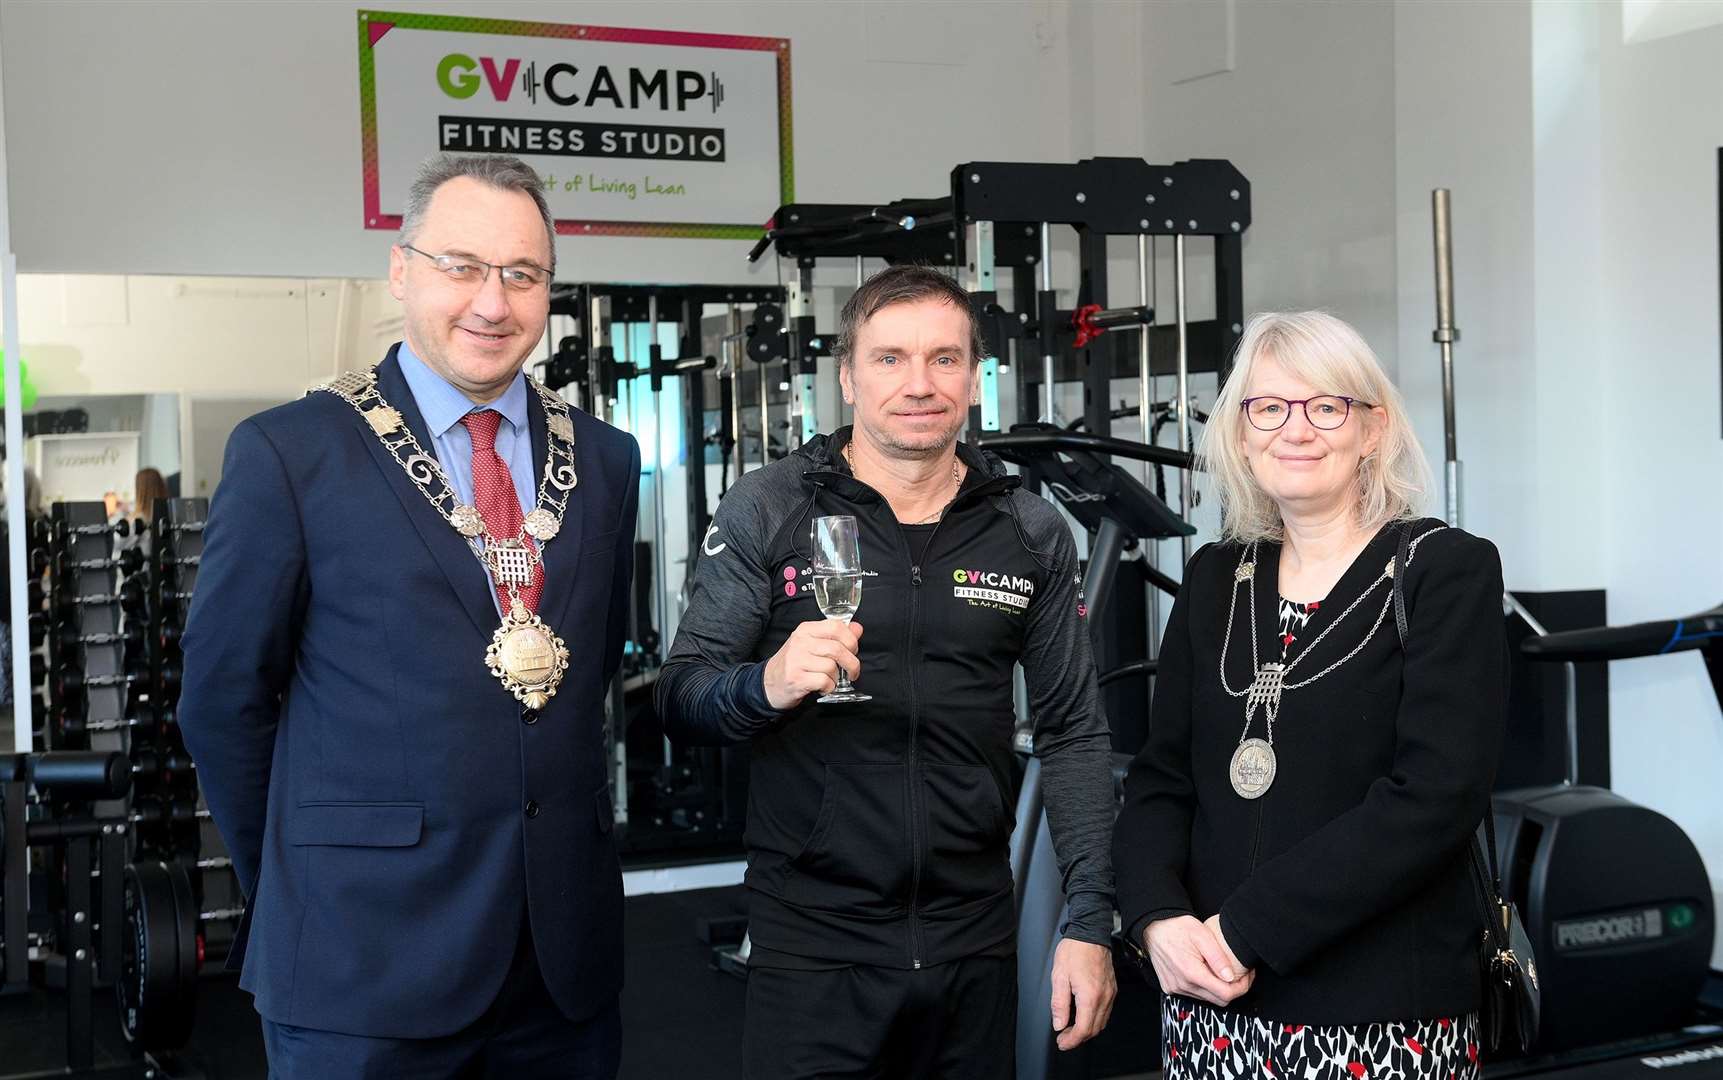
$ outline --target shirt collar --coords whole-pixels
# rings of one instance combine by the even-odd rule
[[[432,369],[414,353],[407,341],[403,339],[398,350],[398,358],[401,370],[432,438],[440,438],[476,407],[496,410],[511,426],[517,435],[527,430],[527,389],[524,373],[518,373],[501,397],[482,407],[475,406],[467,396]]]

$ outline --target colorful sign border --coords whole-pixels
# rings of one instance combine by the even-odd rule
[[[551,23],[471,17],[412,14],[361,9],[357,11],[363,168],[364,228],[395,231],[401,224],[401,216],[381,213],[373,47],[390,29],[397,28],[595,41],[768,51],[776,52],[779,96],[779,205],[794,202],[790,39]],[[755,240],[764,234],[762,225],[695,223],[657,223],[556,219],[558,234],[575,235]]]

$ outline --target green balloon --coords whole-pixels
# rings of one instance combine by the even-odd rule
[[[21,399],[23,409],[28,410],[34,407],[38,395],[37,390],[29,376],[29,369],[27,361],[21,358],[19,362],[19,367],[21,386]],[[0,406],[5,405],[5,388],[3,379],[0,379]],[[0,362],[4,361],[4,351],[0,348]]]

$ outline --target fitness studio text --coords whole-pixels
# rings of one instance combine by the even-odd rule
[[[580,124],[562,122],[451,116],[438,117],[439,148],[446,152],[475,153],[516,153],[603,158],[724,162],[726,154],[724,129],[641,125]]]

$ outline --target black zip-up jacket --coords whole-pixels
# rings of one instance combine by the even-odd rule
[[[1007,844],[1014,824],[1013,669],[1024,665],[1052,838],[1070,908],[1067,936],[1099,944],[1110,942],[1113,914],[1109,842],[1114,808],[1108,733],[1099,705],[1074,541],[1052,505],[1022,490],[997,459],[960,444],[969,475],[916,562],[887,501],[851,474],[840,453],[851,432],[847,427],[739,480],[723,499],[705,541],[678,633],[657,685],[656,706],[672,738],[691,744],[752,743],[747,830],[751,940],[762,951],[813,960],[909,969],[1012,948],[1016,920]],[[863,626],[858,687],[873,696],[870,702],[818,705],[813,695],[781,715],[766,703],[763,668],[799,624],[823,618],[814,599],[809,561],[811,518],[834,513],[857,517],[865,579],[856,621]]]
[[[1255,986],[1230,1008],[1281,1023],[1324,1025],[1453,1018],[1478,1008],[1480,919],[1465,850],[1486,809],[1505,732],[1508,672],[1500,561],[1493,544],[1455,528],[1440,529],[1418,543],[1403,580],[1410,625],[1403,651],[1384,580],[1348,614],[1344,613],[1382,574],[1404,526],[1395,523],[1375,535],[1299,634],[1315,651],[1288,676],[1297,683],[1348,655],[1382,621],[1356,655],[1308,686],[1284,691],[1272,737],[1279,768],[1269,790],[1252,802],[1233,792],[1227,771],[1244,729],[1245,701],[1224,691],[1220,675],[1230,596],[1238,593],[1226,658],[1226,682],[1236,691],[1252,682],[1251,634],[1263,662],[1281,657],[1277,612],[1279,544],[1261,543],[1250,580],[1238,581],[1242,549],[1236,544],[1205,546],[1189,563],[1163,639],[1149,741],[1130,768],[1115,839],[1120,912],[1137,944],[1148,922],[1173,915],[1219,916],[1222,933],[1241,962],[1257,971]],[[1411,524],[1415,538],[1439,523],[1427,520]],[[1266,737],[1260,708],[1249,735]],[[1248,626],[1251,589],[1255,590],[1257,625]]]

